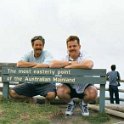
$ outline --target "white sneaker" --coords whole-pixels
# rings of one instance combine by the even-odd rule
[[[65,115],[70,116],[73,114],[74,109],[76,105],[74,101],[72,99],[68,104],[66,111],[65,110]]]
[[[82,100],[82,102],[80,104],[81,112],[82,116],[89,116],[89,112],[87,104]]]

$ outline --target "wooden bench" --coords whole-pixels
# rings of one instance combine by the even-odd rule
[[[6,99],[10,98],[9,97],[9,86],[10,82],[26,82],[41,83],[52,82],[69,83],[85,83],[96,84],[100,84],[100,94],[99,105],[100,103],[99,110],[100,112],[104,112],[105,102],[105,93],[106,75],[106,69],[72,69],[68,69],[60,68],[62,69],[46,68],[20,68],[7,66],[3,66],[5,67],[2,67],[2,73],[3,91],[3,97]]]

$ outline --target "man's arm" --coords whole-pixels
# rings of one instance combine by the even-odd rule
[[[121,81],[120,76],[120,75],[118,71],[117,72],[117,78],[118,86],[122,86],[120,84],[120,79]]]
[[[82,61],[81,63],[79,63],[75,61],[74,62],[72,61],[73,62],[69,65],[65,66],[65,68],[77,68],[90,69],[93,67],[93,61],[91,60],[86,60]]]
[[[117,77],[120,82],[121,78],[120,80],[120,74],[117,70]]]
[[[17,63],[17,67],[33,67],[37,65],[37,63],[24,61],[20,61],[18,62]]]
[[[62,68],[71,64],[70,62],[66,61],[57,60],[53,60],[49,65],[50,68]]]
[[[38,63],[30,62],[23,61],[19,61],[18,63],[17,61],[17,67],[27,67],[40,68],[46,68],[50,66],[47,64]]]
[[[55,60],[53,61],[52,61],[49,67],[54,68],[63,68],[61,67],[68,68],[78,68],[91,69],[93,66],[93,61],[91,60],[85,60],[81,63],[79,63],[76,61],[63,61]]]
[[[34,66],[32,67],[35,68],[48,68],[50,66],[47,64],[43,63],[39,63]]]

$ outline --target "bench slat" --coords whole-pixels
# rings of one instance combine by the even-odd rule
[[[64,77],[48,76],[16,76],[12,75],[8,76],[6,75],[2,77],[2,81],[5,82],[31,82],[36,83],[34,82],[41,83],[56,82],[54,83],[58,82],[63,83],[74,83],[72,84],[79,83],[83,83],[98,84],[105,84],[106,80],[106,78],[104,77],[75,77],[77,76],[69,77]]]
[[[25,68],[9,67],[3,67],[2,70],[2,74],[6,74],[17,75],[33,75],[31,76],[36,75],[53,75],[51,76],[56,75],[71,76],[76,76],[74,75],[79,76],[89,75],[92,76],[105,76],[106,74],[106,69],[68,69],[62,68],[60,69],[56,68],[58,69],[54,68]]]

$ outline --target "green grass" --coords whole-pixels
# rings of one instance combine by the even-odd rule
[[[1,97],[0,99],[0,124],[50,124],[51,122],[56,124],[56,123],[60,122],[61,124],[65,124],[68,122],[73,124],[78,123],[78,124],[82,124],[82,122],[88,122],[85,124],[105,124],[106,121],[107,123],[110,119],[108,115],[104,113],[102,114],[92,112],[91,115],[92,116],[87,117],[75,116],[68,118],[64,116],[64,112],[62,112],[62,108],[65,112],[65,107],[64,109],[58,105],[40,104],[42,105],[28,103],[24,102],[15,101],[11,100],[3,100]],[[62,122],[64,123],[61,123]]]
[[[23,102],[7,101],[3,100],[1,101],[0,102],[0,124],[49,124],[50,122],[51,117],[57,113],[59,113],[60,109],[56,106],[43,104],[44,105],[37,105]]]
[[[109,115],[108,115],[105,113],[98,113],[100,114],[96,114],[88,117],[83,118],[92,124],[100,124],[110,121],[110,119]]]

